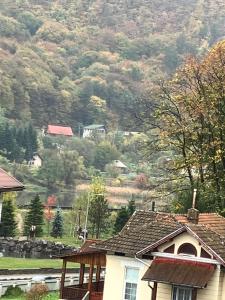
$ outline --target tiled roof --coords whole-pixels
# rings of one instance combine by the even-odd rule
[[[211,230],[208,226],[191,224],[189,223],[187,226],[188,231],[190,229],[196,236],[196,238],[198,238],[208,247],[215,253],[215,256],[217,256],[221,257],[224,262],[225,260],[225,236],[221,235],[217,233],[213,230]]]
[[[52,125],[48,125],[47,133],[50,134],[56,135],[73,136],[73,133],[71,127],[63,126]]]
[[[172,233],[178,229],[182,227],[172,216],[168,214],[140,211],[136,211],[121,232],[116,236],[112,238],[98,244],[98,248],[99,248],[111,251],[124,253],[132,255],[146,247],[150,244],[155,242]]]
[[[209,228],[217,233],[222,235],[225,236],[225,218],[224,218],[216,213],[203,213],[199,214],[199,219],[198,224],[207,226]],[[188,223],[187,215],[174,215],[175,219],[181,223],[186,224]]]
[[[19,190],[23,190],[25,186],[16,179],[12,176],[7,173],[7,172],[0,168],[0,192],[15,191]]]
[[[100,128],[104,129],[104,125],[102,124],[94,124],[86,126],[85,125],[84,129],[91,129],[89,130],[102,129]]]
[[[118,252],[127,254],[131,256],[135,255],[139,251],[147,253],[147,251],[143,251],[143,249],[150,250],[159,242],[163,243],[166,237],[171,237],[174,233],[174,236],[185,230],[188,231],[202,242],[218,256],[225,261],[225,235],[221,234],[225,231],[225,219],[217,214],[200,214],[199,217],[200,223],[197,225],[187,222],[186,216],[168,214],[164,213],[159,213],[148,211],[136,211],[120,233],[114,237],[98,244],[98,248],[113,252]],[[208,219],[210,224],[208,226]]]

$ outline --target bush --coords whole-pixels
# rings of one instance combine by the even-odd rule
[[[40,300],[44,298],[48,293],[48,287],[44,284],[35,284],[31,289],[26,295],[26,300]]]
[[[4,297],[11,297],[13,298],[21,296],[23,294],[23,290],[20,288],[16,286],[17,287],[9,286],[6,291],[4,295]]]
[[[135,177],[136,186],[141,189],[144,189],[148,187],[148,182],[149,184],[147,176],[145,174],[141,173],[142,174],[137,175],[136,179]]]

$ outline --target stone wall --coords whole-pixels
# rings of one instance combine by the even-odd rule
[[[72,251],[76,250],[75,247],[65,245],[59,242],[52,242],[44,240],[19,239],[9,238],[0,238],[0,252],[1,252],[3,256],[15,257],[24,258],[51,258],[52,256],[56,256],[65,255],[72,252]]]

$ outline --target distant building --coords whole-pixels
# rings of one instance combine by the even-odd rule
[[[73,136],[73,132],[71,127],[65,126],[52,125],[48,125],[47,132],[47,134],[55,136],[66,136],[71,137]]]
[[[83,138],[87,138],[90,137],[95,134],[105,135],[106,132],[105,127],[104,125],[92,124],[94,125],[85,126],[83,130]]]
[[[127,173],[128,169],[128,168],[124,163],[119,160],[115,160],[112,162],[112,166],[113,166],[117,169],[123,174]]]
[[[28,162],[28,165],[32,167],[38,168],[42,166],[42,159],[39,154],[34,154],[33,158]]]

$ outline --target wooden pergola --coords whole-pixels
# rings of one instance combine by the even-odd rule
[[[84,243],[84,245],[78,251],[66,256],[59,257],[63,259],[63,263],[61,280],[60,295],[60,299],[75,300],[82,300],[87,295],[89,300],[103,300],[103,294],[104,282],[101,278],[101,274],[102,268],[105,268],[106,264],[106,252],[101,250],[95,249],[91,247],[97,241],[89,240]],[[65,286],[65,281],[67,265],[67,261],[68,262],[80,263],[79,280],[79,284],[70,286]],[[89,269],[88,282],[84,284],[84,276],[86,267],[90,268]]]

